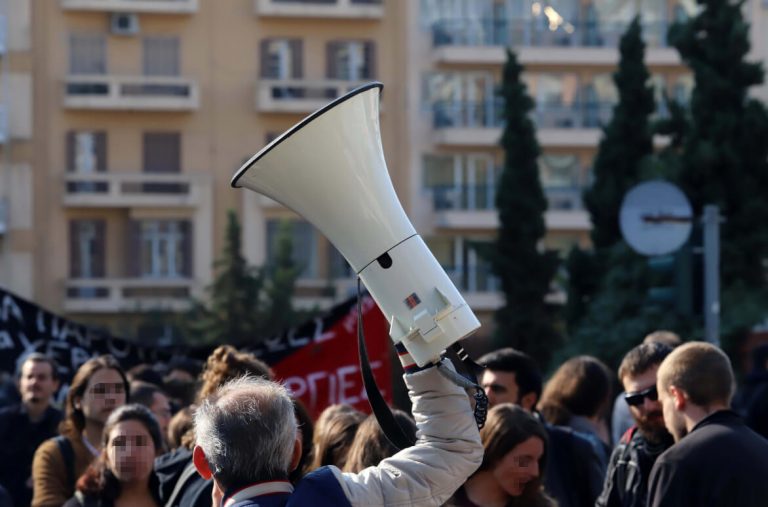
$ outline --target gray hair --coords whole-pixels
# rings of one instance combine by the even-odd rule
[[[297,434],[297,427],[292,400],[286,388],[275,382],[251,376],[244,376],[228,382],[219,388],[215,393],[204,400],[195,412],[194,423],[196,442],[204,452],[212,472],[219,483],[225,488],[248,485],[257,482],[287,477]]]

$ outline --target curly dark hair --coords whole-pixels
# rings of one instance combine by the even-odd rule
[[[119,407],[111,413],[104,427],[102,441],[102,451],[98,458],[90,465],[86,471],[78,480],[76,484],[76,490],[90,497],[95,497],[112,502],[121,496],[121,483],[108,466],[107,455],[107,450],[110,432],[120,423],[127,421],[137,421],[145,427],[153,441],[156,456],[161,453],[164,444],[160,427],[153,414],[144,405],[130,404]],[[150,476],[150,490],[159,504],[161,503],[158,495],[159,489],[159,481],[153,472]]]
[[[198,402],[203,400],[228,381],[246,375],[259,376],[270,380],[274,380],[274,374],[268,365],[251,353],[240,351],[229,345],[223,345],[216,348],[208,358],[201,376],[202,385],[198,394]]]

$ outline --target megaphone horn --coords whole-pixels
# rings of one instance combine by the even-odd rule
[[[422,366],[439,358],[442,351],[479,328],[479,321],[416,231],[402,208],[389,177],[381,141],[379,121],[379,98],[383,84],[375,81],[357,88],[308,116],[269,144],[251,158],[237,171],[232,180],[232,187],[244,187],[265,195],[293,210],[320,230],[345,258],[359,276],[390,323],[390,336],[395,343],[402,343],[417,365]]]

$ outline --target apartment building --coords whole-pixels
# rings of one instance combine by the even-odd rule
[[[228,209],[236,209],[242,223],[245,257],[258,266],[270,261],[280,220],[292,219],[296,260],[304,267],[295,298],[298,305],[323,307],[348,296],[353,287],[352,274],[340,254],[309,223],[272,201],[249,191],[230,189],[230,177],[245,159],[306,115],[359,84],[373,79],[383,81],[381,128],[386,158],[397,193],[416,227],[484,323],[501,303],[497,282],[471,245],[492,240],[498,223],[494,208],[495,182],[504,157],[498,145],[502,124],[496,95],[507,46],[514,47],[526,68],[525,79],[536,104],[534,115],[542,148],[541,177],[549,203],[545,246],[566,251],[572,244],[589,245],[589,220],[581,202],[601,132],[617,96],[610,77],[618,60],[617,41],[634,15],[641,11],[649,65],[658,93],[686,100],[693,83],[674,50],[665,45],[668,24],[695,11],[695,0],[226,0],[0,0],[0,134],[4,107],[11,105],[0,151],[3,155],[0,179],[0,284],[51,309],[87,322],[107,325],[120,334],[144,333],[147,312],[183,310],[213,279],[212,263],[222,251]],[[767,29],[765,0],[752,0],[751,11]],[[757,45],[766,31],[752,30]]]
[[[1,0],[0,5],[0,281],[14,288],[16,292],[29,297],[34,296],[33,275],[34,228],[32,208],[33,192],[32,97],[32,61],[31,18],[28,2],[21,0]]]

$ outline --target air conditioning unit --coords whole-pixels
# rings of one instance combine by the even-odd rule
[[[110,25],[111,33],[117,35],[133,35],[139,33],[139,22],[138,15],[134,13],[113,13],[110,17]]]

